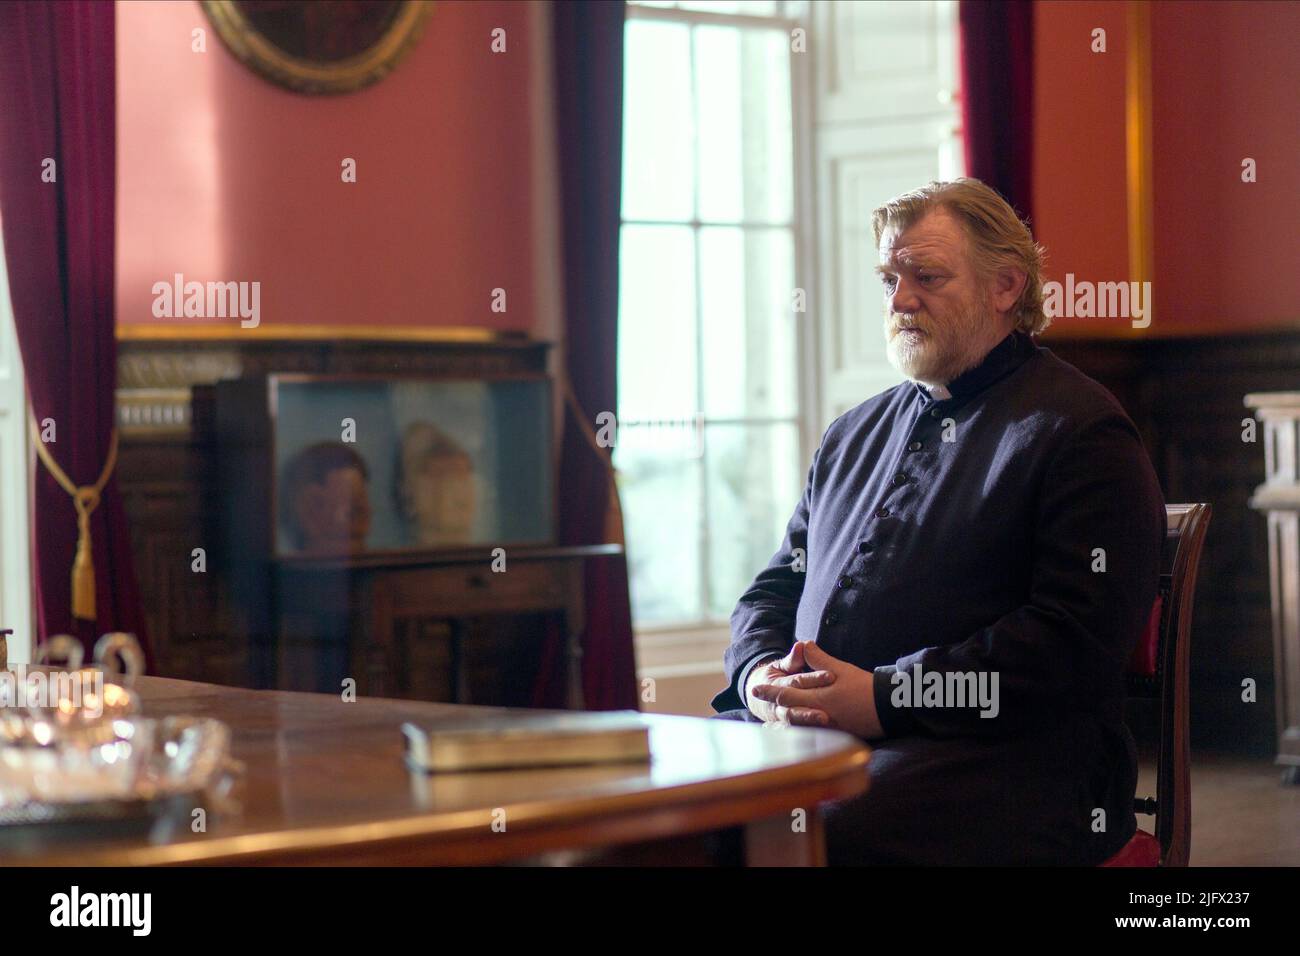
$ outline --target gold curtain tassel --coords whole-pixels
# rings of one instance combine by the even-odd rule
[[[28,411],[29,433],[39,459],[62,489],[73,498],[78,521],[78,542],[71,573],[72,595],[72,616],[77,619],[96,621],[96,583],[90,527],[90,515],[100,503],[100,497],[115,467],[118,449],[118,435],[116,427],[111,432],[108,454],[98,480],[91,486],[76,486],[55,460],[41,438],[34,413],[29,404]]]
[[[94,621],[96,616],[95,584],[96,584],[90,526],[90,515],[99,502],[99,492],[92,487],[80,487],[74,499],[78,515],[78,543],[72,569],[72,614],[75,618]]]

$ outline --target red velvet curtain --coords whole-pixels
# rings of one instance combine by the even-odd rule
[[[76,486],[94,485],[104,467],[114,424],[116,361],[114,310],[115,90],[115,24],[113,3],[106,0],[83,2],[19,0],[0,4],[0,170],[0,212],[14,315],[32,409],[37,421],[53,419],[55,441],[46,447]],[[115,480],[109,481],[91,518],[95,588],[96,621],[74,621],[71,611],[71,571],[79,533],[72,498],[38,462],[34,473],[33,549],[39,634],[72,633],[89,646],[98,634],[114,629],[135,633],[147,648],[125,516]],[[178,550],[177,561],[188,561],[189,545]]]
[[[1033,4],[1028,0],[962,0],[959,7],[963,93],[962,104],[966,164],[969,175],[997,189],[1023,218],[1032,220]]]
[[[624,2],[581,3],[564,1],[553,4],[556,115],[563,225],[564,290],[566,303],[564,365],[586,425],[594,429],[598,413],[617,410],[616,365],[622,138]],[[586,573],[587,617],[583,653],[583,690],[588,709],[634,708],[638,706],[626,559],[621,556],[589,560]],[[560,467],[560,540],[569,545],[604,543],[612,490],[608,469],[609,448],[597,454],[572,413],[566,415]]]

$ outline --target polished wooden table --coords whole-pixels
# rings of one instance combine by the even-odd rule
[[[161,678],[138,680],[145,716],[192,715],[219,718],[233,729],[233,756],[245,766],[234,795],[240,811],[209,814],[207,833],[191,834],[186,821],[171,832],[111,838],[98,831],[77,841],[37,839],[19,847],[0,833],[0,865],[288,864],[293,865],[474,865],[524,860],[554,853],[657,840],[737,826],[746,828],[746,861],[752,865],[819,865],[825,862],[824,833],[817,805],[865,791],[869,750],[856,737],[836,731],[649,714],[653,760],[646,764],[436,775],[413,774],[404,767],[401,721],[447,720],[503,709],[367,698],[348,703],[332,695],[232,688]],[[792,826],[797,810],[804,810],[803,827]]]

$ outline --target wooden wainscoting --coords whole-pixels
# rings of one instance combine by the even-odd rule
[[[1167,501],[1210,501],[1216,508],[1203,559],[1192,633],[1192,743],[1264,754],[1273,752],[1274,716],[1266,526],[1263,518],[1246,504],[1264,473],[1263,446],[1241,441],[1246,393],[1300,388],[1300,333],[1134,341],[1069,339],[1047,333],[1041,343],[1109,388],[1133,417],[1150,452]],[[131,525],[148,622],[161,674],[237,685],[245,680],[248,650],[231,636],[242,633],[220,579],[191,571],[191,551],[211,537],[205,503],[214,500],[210,411],[205,404],[206,387],[220,378],[256,371],[383,372],[399,369],[433,373],[545,369],[546,345],[531,341],[443,343],[387,341],[139,340],[120,342],[119,377],[123,437],[119,476]],[[660,681],[659,710],[707,712],[708,699],[695,700],[704,684],[716,691],[705,663],[671,661],[641,643],[642,669]],[[1255,678],[1261,691],[1255,705],[1240,701],[1241,680]]]
[[[1257,426],[1257,442],[1243,442],[1243,421],[1253,414],[1242,403],[1249,392],[1300,389],[1300,333],[1115,341],[1056,338],[1049,331],[1039,342],[1113,391],[1138,426],[1156,469],[1167,502],[1208,501],[1215,508],[1201,564],[1192,628],[1191,653],[1192,745],[1271,755],[1275,733],[1267,529],[1264,517],[1248,508],[1248,499],[1264,476],[1263,428]],[[1256,704],[1241,702],[1242,680],[1253,677],[1260,690]]]

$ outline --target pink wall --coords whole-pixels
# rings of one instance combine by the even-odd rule
[[[1154,151],[1156,326],[1168,323],[1190,333],[1250,331],[1300,327],[1300,110],[1300,3],[1165,1],[1152,7],[1153,147]],[[1258,182],[1249,185],[1241,181],[1241,161],[1248,156],[1258,163]]]
[[[1125,112],[1124,103],[1127,39],[1125,3],[1108,2],[1063,2],[1035,4],[1034,122],[1035,126],[1034,186],[1035,238],[1047,248],[1047,279],[1064,282],[1067,273],[1073,273],[1077,281],[1119,281],[1129,276],[1125,154]],[[1122,335],[1132,324],[1112,319],[1072,319],[1064,316],[1056,318],[1046,334]],[[1106,29],[1107,53],[1091,53],[1091,32],[1098,27]]]
[[[1242,331],[1255,332],[1300,326],[1300,272],[1296,260],[1300,191],[1295,184],[1300,145],[1300,4],[1166,0],[1151,5],[1154,322],[1142,331],[1115,319],[1057,319],[1048,333],[1094,336],[1170,336]],[[1129,279],[1125,151],[1126,3],[1056,2],[1035,5],[1035,233],[1049,250],[1049,278],[1061,280],[1067,272],[1094,281]],[[1258,161],[1259,182],[1241,183],[1241,160],[1249,155]],[[1109,53],[1089,52],[1092,28],[1106,28]]]
[[[261,281],[261,324],[443,325],[530,329],[534,320],[534,197],[530,175],[533,146],[526,92],[530,68],[530,24],[525,4],[439,0],[418,44],[392,75],[362,92],[333,97],[305,97],[272,85],[232,59],[196,2],[118,2],[118,275],[116,304],[119,325],[154,323],[152,284],[181,271],[187,280]],[[340,163],[346,156],[357,160],[357,183],[343,184]],[[506,29],[507,53],[490,52],[490,30]],[[191,30],[207,28],[207,53],[191,52]],[[491,289],[507,289],[507,313],[491,312]]]

